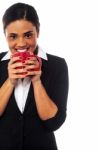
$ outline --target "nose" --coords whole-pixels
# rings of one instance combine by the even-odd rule
[[[21,37],[21,39],[20,37],[17,41],[17,47],[21,47],[19,48],[23,47],[21,48],[25,47],[24,48],[26,47],[26,43],[25,39]]]

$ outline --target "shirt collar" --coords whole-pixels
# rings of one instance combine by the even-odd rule
[[[38,52],[37,56],[42,58],[43,59],[48,60],[48,58],[46,52],[45,53],[39,45],[38,47]],[[9,50],[6,54],[1,60],[2,61],[10,59],[11,52]]]

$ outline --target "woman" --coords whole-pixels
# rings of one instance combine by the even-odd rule
[[[55,140],[54,131],[58,129],[62,125],[65,120],[66,116],[67,101],[68,89],[68,71],[66,63],[64,59],[53,55],[47,54],[39,47],[37,43],[37,39],[39,36],[39,31],[40,25],[38,16],[36,10],[31,6],[27,4],[21,3],[16,3],[8,8],[5,12],[3,18],[4,33],[9,47],[10,52],[4,52],[0,54],[0,149],[3,150],[57,150],[57,145]],[[42,61],[42,65],[40,70],[32,71],[28,71],[39,66],[39,63],[36,57],[26,60],[25,63],[19,62],[20,56],[12,57],[19,51],[25,51],[32,52],[40,57]],[[25,66],[21,69],[15,69],[21,66]],[[26,72],[26,74],[23,73]]]

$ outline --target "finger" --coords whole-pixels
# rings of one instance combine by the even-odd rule
[[[36,75],[34,76],[38,75],[41,75],[42,71],[41,70],[39,71],[30,71],[26,74],[29,75]]]
[[[27,65],[24,67],[28,70],[32,70],[37,71],[41,70],[40,65],[38,64],[34,65]]]
[[[23,69],[12,69],[11,72],[13,74],[18,74],[25,73],[26,75],[27,71],[25,68],[21,68]]]
[[[9,64],[8,66],[8,69],[14,69],[19,67],[20,68],[25,68],[25,65],[21,62],[17,62],[13,64]]]
[[[20,57],[11,57],[11,58],[8,64],[9,64],[9,65],[14,63],[18,61],[22,61],[20,59]]]
[[[32,60],[36,61],[38,59],[35,57],[29,57],[28,60]]]
[[[34,63],[34,66],[37,62],[37,60],[33,61],[35,60],[26,60],[24,64],[29,65],[33,65]]]
[[[41,64],[37,61],[36,61],[31,60],[27,61],[23,64],[27,65],[25,66],[34,65],[35,67],[39,67],[40,65]]]
[[[31,69],[33,69],[35,68],[35,65],[28,65],[24,67],[28,70]]]

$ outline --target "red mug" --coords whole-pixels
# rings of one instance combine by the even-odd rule
[[[41,58],[31,52],[25,51],[21,52],[17,52],[11,56],[14,57],[20,57],[19,61],[18,59],[17,62],[21,62],[25,63],[25,61],[32,57],[36,57],[39,63],[39,67],[27,70],[30,71],[39,71],[41,69],[42,63]],[[20,67],[16,67],[16,69],[21,69],[25,67],[26,66],[18,66]],[[21,74],[25,74],[28,72],[21,72],[23,73],[19,73]]]

